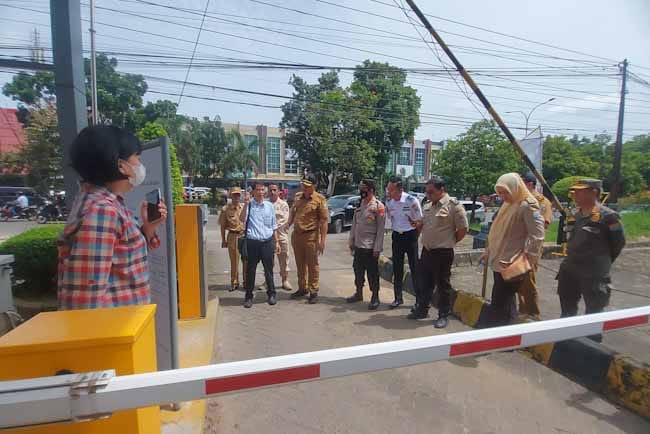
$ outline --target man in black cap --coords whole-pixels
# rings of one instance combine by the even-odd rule
[[[369,285],[372,295],[368,310],[376,310],[379,306],[379,293],[380,285],[378,259],[383,249],[385,221],[385,207],[375,196],[375,184],[373,180],[365,179],[360,184],[359,189],[362,200],[360,206],[355,210],[349,237],[349,247],[354,257],[353,266],[355,277],[355,294],[345,300],[349,303],[363,301],[363,289],[365,278],[363,274],[367,273]]]
[[[568,235],[567,248],[567,256],[562,263],[558,275],[558,292],[563,317],[576,316],[578,309],[578,302],[582,296],[585,302],[585,314],[602,312],[608,304],[611,290],[610,268],[624,247],[625,241],[623,227],[618,214],[598,202],[603,183],[596,179],[581,179],[572,185],[570,191],[578,208],[575,214],[575,222],[571,231]]]

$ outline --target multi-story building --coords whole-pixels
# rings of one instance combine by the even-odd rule
[[[253,178],[268,181],[298,181],[303,172],[298,160],[297,153],[286,146],[284,129],[259,125],[256,126],[237,123],[222,123],[226,132],[234,129],[240,133],[244,141],[249,147],[258,157],[259,164],[257,172],[253,176]]]
[[[405,142],[399,151],[394,153],[388,161],[387,171],[406,178],[411,177],[418,183],[424,182],[431,177],[431,167],[437,155],[444,147],[444,142],[434,142],[429,139],[417,140],[412,140],[409,142]]]

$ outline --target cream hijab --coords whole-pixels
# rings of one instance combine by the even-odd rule
[[[488,246],[490,258],[490,262],[500,257],[504,247],[506,238],[516,220],[521,203],[527,199],[534,203],[536,200],[529,191],[520,175],[516,173],[507,173],[499,177],[495,185],[495,190],[500,187],[508,191],[512,197],[512,202],[505,202],[499,210],[496,218],[493,222],[488,238]]]

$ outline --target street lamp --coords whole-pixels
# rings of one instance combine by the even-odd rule
[[[533,107],[527,115],[524,111],[509,111],[504,113],[508,114],[515,113],[520,113],[524,116],[526,121],[525,128],[525,136],[527,136],[529,119],[532,114],[535,110],[543,105],[544,105],[555,100],[557,98],[553,97]]]

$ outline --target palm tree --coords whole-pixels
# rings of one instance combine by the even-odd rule
[[[244,184],[245,188],[247,180],[250,171],[256,174],[259,162],[259,156],[250,149],[250,145],[246,145],[240,132],[233,129],[227,133],[227,140],[230,145],[222,160],[223,175],[238,178],[240,174],[243,174]]]

